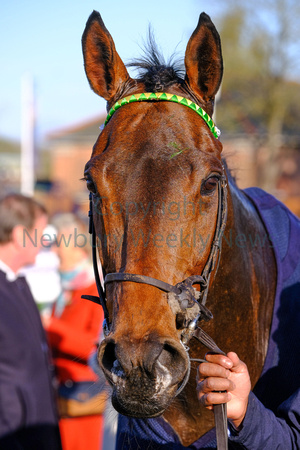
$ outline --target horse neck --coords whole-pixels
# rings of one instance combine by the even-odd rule
[[[237,351],[242,359],[249,364],[251,374],[254,381],[258,378],[266,355],[276,287],[276,266],[274,252],[265,227],[255,207],[243,191],[239,190],[235,184],[230,181],[229,188],[228,211],[228,220],[223,239],[223,245],[219,269],[212,287],[211,294],[208,299],[214,315],[212,325],[216,332],[216,339],[220,339],[223,349],[227,352],[231,350]]]

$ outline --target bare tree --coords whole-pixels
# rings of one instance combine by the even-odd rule
[[[223,46],[225,65],[225,74],[222,92],[222,101],[219,108],[219,114],[220,118],[225,115],[224,125],[228,130],[237,131],[236,123],[245,131],[250,134],[255,132],[266,136],[263,147],[263,154],[264,165],[260,169],[260,185],[268,190],[272,190],[278,175],[278,155],[281,147],[284,128],[289,118],[291,105],[295,105],[295,95],[300,96],[299,84],[291,85],[291,80],[299,79],[300,59],[300,0],[257,0],[254,5],[253,2],[232,0],[228,5],[226,13],[220,23]],[[261,148],[261,139],[259,144]]]

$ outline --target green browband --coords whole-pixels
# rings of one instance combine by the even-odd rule
[[[213,135],[214,135],[217,140],[220,134],[220,130],[216,127],[213,121],[210,117],[202,108],[191,101],[183,97],[177,95],[166,93],[139,93],[141,94],[136,94],[123,98],[116,102],[110,110],[105,121],[104,126],[108,123],[114,112],[122,106],[129,103],[145,101],[169,101],[177,103],[184,105],[188,107],[194,111],[205,121]]]

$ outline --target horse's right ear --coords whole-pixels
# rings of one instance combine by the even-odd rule
[[[123,84],[131,79],[124,64],[116,51],[114,42],[110,34],[106,28],[100,15],[97,11],[93,11],[88,20],[82,38],[82,45],[85,71],[90,85],[94,92],[109,102],[113,100],[117,92],[121,90]]]

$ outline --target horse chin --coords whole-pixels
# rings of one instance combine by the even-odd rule
[[[162,415],[167,407],[162,408],[158,405],[148,404],[142,404],[138,402],[129,402],[127,401],[123,402],[123,399],[119,399],[116,395],[112,394],[112,404],[116,411],[121,414],[128,417],[144,419],[149,418],[154,418]]]
[[[112,405],[120,414],[131,417],[138,418],[153,418],[162,415],[173,400],[175,396],[177,388],[176,386],[169,386],[167,389],[162,387],[158,390],[156,385],[151,382],[133,383],[122,379],[113,385],[112,400]]]
[[[118,395],[117,389],[114,389],[112,395],[112,404],[116,411],[121,414],[129,417],[138,418],[152,418],[157,417],[162,415],[172,401],[175,396],[170,397],[166,395],[162,395],[162,398],[157,399],[153,400],[148,398],[139,400],[130,396],[122,394],[122,396]]]

